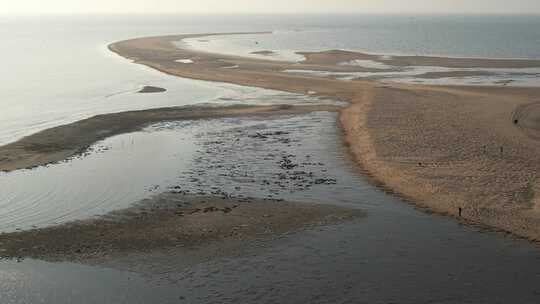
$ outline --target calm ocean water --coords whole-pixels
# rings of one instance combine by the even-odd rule
[[[3,41],[0,50],[0,81],[2,85],[0,92],[0,144],[9,142],[42,129],[70,122],[99,113],[213,101],[224,97],[241,100],[246,93],[251,97],[262,92],[169,77],[143,67],[134,65],[107,51],[106,45],[111,42],[134,37],[165,34],[268,30],[276,32],[272,35],[260,35],[255,38],[259,41],[258,49],[291,50],[351,49],[377,53],[422,54],[455,56],[540,58],[540,18],[523,16],[518,17],[500,16],[328,16],[149,16],[9,17],[0,17],[0,33]],[[245,53],[254,50],[253,38],[247,35],[213,39],[213,47],[217,46],[222,52]],[[137,89],[146,84],[165,86],[169,91],[165,94],[143,95],[133,94]]]
[[[334,49],[356,50],[371,53],[402,55],[436,55],[453,57],[508,58],[540,58],[540,18],[536,16],[353,16],[328,16],[285,18],[264,29],[275,31],[273,35],[256,35],[257,45],[254,45],[254,36],[240,36],[212,38],[221,51],[236,53],[254,49],[289,50],[299,50],[314,51]]]

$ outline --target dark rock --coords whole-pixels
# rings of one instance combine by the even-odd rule
[[[139,89],[138,93],[158,93],[165,92],[166,90],[166,89],[158,87],[152,86],[145,86],[140,90]]]

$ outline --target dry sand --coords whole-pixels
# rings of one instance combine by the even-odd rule
[[[450,67],[515,68],[540,66],[540,61],[425,57],[417,56],[395,56],[390,58],[346,51],[332,51],[316,53],[302,53],[308,60],[300,63],[273,62],[264,60],[198,52],[188,49],[177,48],[172,42],[189,36],[169,36],[136,39],[115,43],[110,46],[111,50],[134,61],[173,75],[190,78],[224,82],[302,93],[313,91],[321,95],[334,97],[350,102],[350,106],[341,111],[340,121],[352,153],[361,167],[380,183],[393,191],[409,198],[415,203],[436,212],[458,217],[458,209],[463,207],[462,221],[502,229],[533,240],[540,239],[540,204],[537,192],[540,163],[538,135],[540,108],[534,105],[540,93],[539,88],[444,87],[407,85],[385,85],[367,81],[340,81],[333,79],[283,73],[282,69],[292,69],[351,70],[355,67],[336,66],[336,63],[352,60],[373,60],[396,66],[421,65]],[[173,63],[175,58],[194,58],[195,64],[184,66]],[[232,65],[239,65],[236,69],[222,69]]]
[[[407,197],[417,204],[439,213],[459,217],[459,207],[463,210],[461,220],[471,224],[480,224],[512,232],[536,241],[540,235],[540,218],[538,212],[538,174],[540,167],[539,149],[540,142],[527,134],[531,129],[524,132],[519,124],[526,124],[527,120],[514,124],[513,112],[518,106],[527,104],[539,90],[535,89],[453,88],[414,87],[403,86],[391,88],[374,87],[366,92],[364,103],[355,103],[341,115],[341,120],[353,153],[365,169],[390,189]]]

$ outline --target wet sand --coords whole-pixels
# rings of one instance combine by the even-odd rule
[[[51,261],[74,261],[88,263],[94,263],[119,259],[128,254],[183,248],[188,249],[217,241],[236,242],[245,242],[256,239],[263,239],[319,225],[326,225],[345,221],[364,215],[360,210],[327,205],[294,203],[277,200],[231,197],[225,196],[197,196],[179,192],[168,192],[140,202],[135,206],[125,210],[113,212],[106,216],[47,228],[4,234],[0,236],[1,251],[0,257],[7,259],[15,259],[30,258]]]
[[[540,61],[424,57],[416,56],[395,56],[382,60],[380,56],[341,51],[303,53],[308,61],[297,63],[278,62],[199,52],[174,46],[174,42],[194,35],[142,38],[110,44],[111,50],[135,62],[149,66],[166,73],[183,77],[267,88],[297,93],[313,92],[350,102],[350,106],[342,110],[340,121],[345,133],[344,137],[359,165],[381,184],[418,205],[439,213],[457,217],[459,208],[463,210],[460,220],[467,223],[500,229],[534,240],[540,239],[540,218],[537,212],[537,181],[540,163],[538,157],[539,142],[529,133],[534,133],[538,123],[532,118],[522,125],[514,123],[513,114],[516,109],[534,101],[540,93],[538,88],[453,87],[386,84],[363,80],[343,81],[306,75],[293,75],[280,72],[285,69],[351,70],[356,67],[335,66],[339,62],[358,59],[379,60],[392,65],[422,65],[452,67],[515,68],[540,66]],[[175,58],[194,58],[194,64],[184,66],[174,63]],[[237,69],[222,69],[233,65],[239,65]]]

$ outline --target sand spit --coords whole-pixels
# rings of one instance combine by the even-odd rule
[[[187,195],[181,192],[162,194],[151,199],[144,200],[132,208],[114,212],[105,217],[41,229],[0,235],[0,257],[8,259],[32,258],[53,261],[69,261],[101,263],[120,258],[128,254],[160,250],[181,249],[185,250],[218,241],[238,241],[243,242],[255,239],[262,239],[319,225],[326,225],[352,219],[363,215],[362,211],[332,206],[247,198],[213,197]]]
[[[354,104],[341,117],[342,124],[348,135],[347,139],[354,154],[364,168],[387,187],[409,198],[414,202],[433,211],[457,217],[464,222],[494,227],[536,240],[540,235],[540,218],[538,212],[538,179],[540,142],[528,134],[535,131],[525,123],[533,124],[530,119],[519,123],[519,118],[512,119],[514,110],[538,93],[537,89],[490,89],[484,88],[470,89],[458,88],[446,89],[401,87],[397,88],[377,87],[366,92],[365,103]]]
[[[178,107],[125,112],[100,115],[66,125],[45,130],[24,138],[16,142],[0,147],[0,171],[9,171],[38,166],[61,161],[83,152],[92,144],[107,137],[138,130],[149,124],[164,121],[203,119],[255,115],[274,115],[303,113],[315,111],[337,111],[337,107],[328,105],[314,106],[295,106],[278,105],[274,106],[239,106],[217,107],[200,106]]]
[[[537,191],[540,168],[540,144],[534,135],[539,124],[536,119],[514,119],[514,113],[523,106],[537,101],[540,89],[530,88],[451,87],[410,85],[385,85],[372,81],[340,81],[333,79],[283,73],[283,69],[293,69],[345,71],[362,67],[336,65],[340,63],[353,60],[372,60],[395,66],[440,66],[452,68],[525,68],[540,66],[540,60],[508,60],[403,56],[388,57],[343,51],[301,53],[308,59],[299,63],[272,62],[265,60],[207,53],[175,47],[174,42],[194,35],[143,38],[114,43],[108,47],[122,56],[169,74],[190,78],[231,83],[301,93],[315,91],[319,94],[350,102],[350,106],[342,110],[340,119],[345,139],[358,163],[379,183],[409,198],[414,202],[433,211],[457,217],[464,222],[493,227],[535,240],[540,240],[540,217]],[[197,63],[189,66],[180,66],[174,63],[174,58],[197,57]],[[225,71],[222,66],[239,65],[236,69]],[[526,114],[532,118],[538,114]],[[463,212],[459,218],[459,207]]]

